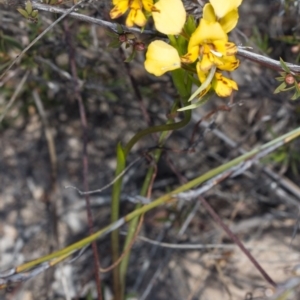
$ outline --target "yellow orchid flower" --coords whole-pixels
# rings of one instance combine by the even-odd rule
[[[158,0],[152,8],[152,14],[154,21],[156,29],[160,32],[166,34],[175,35],[180,34],[186,20],[186,13],[185,9],[181,0]]]
[[[230,96],[233,90],[238,90],[238,87],[236,82],[223,76],[221,72],[217,71],[216,71],[213,78],[211,82],[211,83],[197,96],[202,97],[212,88],[216,93],[219,97],[226,97]],[[208,73],[209,72],[203,72],[200,67],[198,62],[197,64],[197,72],[200,82],[202,83],[206,80]]]
[[[150,43],[146,55],[146,59],[144,65],[146,70],[150,73],[156,76],[162,76],[165,72],[174,70],[180,68],[181,64],[179,55],[176,49],[170,45],[160,40],[155,41]]]
[[[218,21],[226,33],[230,32],[236,25],[239,17],[237,8],[241,4],[242,0],[210,0],[210,3],[206,4],[203,9],[203,18],[208,21],[213,22],[214,22]]]
[[[114,7],[110,12],[110,17],[113,19],[117,18],[121,16],[129,9],[130,9],[130,11],[127,17],[126,22],[126,26],[131,27],[135,24],[141,27],[145,25],[147,20],[144,13],[144,10],[150,12],[152,8],[153,4],[153,0],[113,0]]]
[[[239,60],[233,55],[236,53],[237,49],[235,44],[229,42],[225,43],[218,41],[208,44],[204,44],[200,50],[200,58],[199,65],[202,71],[208,71],[212,66],[216,66],[219,69],[230,71],[235,70],[239,65]]]
[[[226,97],[230,96],[233,91],[234,90],[238,90],[238,87],[236,82],[223,76],[221,73],[217,72],[216,71],[215,76],[212,82],[212,87],[215,91],[218,96],[221,97]]]
[[[224,31],[220,23],[216,22],[208,21],[204,19],[201,19],[200,24],[194,32],[191,37],[188,46],[188,53],[181,58],[183,63],[192,63],[198,59],[200,61],[199,65],[202,71],[208,71],[212,66],[216,66],[220,69],[230,71],[234,70],[239,65],[239,61],[235,58],[234,54],[237,52],[237,48],[235,44],[228,41],[228,36]],[[228,60],[227,58],[231,56],[233,57]]]
[[[192,35],[189,41],[188,48],[188,52],[182,59],[183,62],[188,63],[193,63],[201,54],[202,46],[206,44],[211,46],[214,41],[220,41],[224,43],[228,42],[228,37],[218,22],[211,22],[201,19],[200,23]]]

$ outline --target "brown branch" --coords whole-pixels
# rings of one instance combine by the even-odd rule
[[[259,64],[268,68],[273,69],[277,71],[283,71],[279,61],[272,59],[262,55],[251,52],[246,50],[241,47],[238,47],[238,56],[248,59]],[[285,64],[290,68],[291,71],[296,73],[300,73],[300,66],[295,64],[287,63]]]
[[[252,255],[250,252],[243,244],[239,239],[229,228],[222,220],[219,216],[214,210],[211,206],[206,200],[206,199],[199,195],[199,199],[204,207],[208,212],[214,220],[227,234],[230,238],[241,250],[248,258],[269,284],[273,285],[272,286],[276,287],[277,285],[273,280],[266,272]]]
[[[153,124],[151,124],[151,120],[144,102],[143,99],[142,95],[140,91],[139,86],[137,81],[132,74],[132,72],[129,63],[128,63],[125,61],[126,59],[124,51],[122,48],[119,49],[123,63],[128,76],[133,90],[136,97],[139,103],[140,109],[144,118],[147,123],[148,127],[153,126]]]
[[[132,27],[127,27],[123,25],[102,20],[102,19],[92,17],[79,13],[75,12],[71,12],[67,14],[73,18],[89,23],[90,23],[104,27],[108,28],[115,32],[118,32],[118,28],[121,26],[122,29],[127,32],[142,33],[147,35],[151,35],[161,37],[167,37],[156,31],[150,30],[143,30],[142,32],[140,28]],[[49,13],[65,14],[67,10],[54,6],[52,6],[44,4],[37,2],[32,2],[32,8],[41,11],[51,12]]]
[[[166,36],[156,31],[152,30],[146,30],[142,31],[138,28],[134,27],[129,28],[125,26],[96,18],[91,17],[86,15],[74,12],[70,12],[68,15],[79,20],[98,25],[108,28],[114,31],[114,32],[118,32],[118,27],[121,26],[123,30],[129,32],[142,33],[146,35],[150,35],[158,37],[166,37]],[[278,71],[283,71],[279,61],[266,57],[262,55],[251,52],[246,50],[242,47],[238,47],[238,56],[248,59],[261,65]],[[56,7],[43,4],[35,2],[32,3],[33,8],[41,11],[45,11],[53,13],[65,14],[67,10]],[[292,71],[296,73],[300,73],[300,66],[293,64],[287,63],[287,65]]]
[[[80,92],[78,81],[77,71],[75,59],[75,48],[72,42],[72,36],[66,20],[64,23],[64,28],[66,37],[66,41],[69,48],[70,63],[71,73],[75,81],[75,86],[74,97],[77,101],[79,107],[80,117],[83,133],[83,183],[85,191],[89,191],[88,178],[88,158],[87,149],[88,137],[87,139],[88,129],[87,120],[85,110]],[[96,241],[92,241],[92,246],[94,258],[94,264],[96,287],[97,285],[98,300],[103,300],[102,295],[101,280],[99,272],[100,267],[100,263]],[[93,220],[90,203],[90,199],[88,193],[85,196],[87,216],[88,220],[89,232],[91,236],[94,232],[93,227]]]

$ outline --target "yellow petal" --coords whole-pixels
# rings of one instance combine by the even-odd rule
[[[136,15],[136,11],[133,9],[131,9],[128,14],[126,20],[125,24],[126,24],[127,27],[131,27],[134,26],[134,20]]]
[[[218,69],[225,71],[233,71],[239,66],[240,62],[235,56],[224,56],[222,62],[223,60],[223,64],[218,66]]]
[[[215,73],[215,77],[212,82],[212,86],[218,96],[222,97],[226,97],[230,96],[233,90],[238,90],[238,87],[236,82],[225,77],[223,77],[222,73],[217,72]]]
[[[154,6],[152,10],[152,14],[154,21],[156,29],[162,33],[175,35],[180,33],[184,25],[186,18],[186,12],[184,8],[183,4],[181,0],[159,0]]]
[[[166,72],[174,70],[180,68],[181,64],[179,55],[176,49],[168,44],[160,40],[158,40],[151,43],[150,44],[146,53],[145,68],[148,72],[156,76],[160,76]]]
[[[207,71],[214,66],[215,66],[218,68],[222,67],[224,65],[224,61],[222,56],[221,58],[217,56],[212,53],[210,53],[208,54],[203,56],[201,61],[200,62],[201,69],[204,71]]]
[[[208,55],[209,58],[212,63],[213,61],[213,64],[219,68],[220,65],[221,67],[224,63],[224,57],[222,56],[218,56],[211,52]]]
[[[193,63],[198,58],[199,52],[199,46],[195,46],[191,48],[189,46],[189,50],[187,54],[185,54],[182,58],[181,56],[181,61],[184,63]]]
[[[215,63],[211,60],[209,55],[205,55],[201,58],[203,59],[199,62],[199,68],[203,71],[208,71],[214,64]]]
[[[219,21],[223,29],[226,33],[230,32],[236,25],[238,21],[239,15],[238,16],[238,11],[236,8],[228,13],[221,19]]]
[[[135,10],[136,9],[131,9],[127,17],[126,21],[126,25],[127,27],[131,27],[135,24],[141,27],[143,27],[146,23],[147,20],[144,14],[141,9]]]
[[[241,4],[242,0],[210,0],[210,2],[214,9],[214,11],[216,15],[219,19],[223,18],[225,15],[233,10],[237,9],[240,4]]]
[[[135,9],[135,10],[142,9],[142,3],[138,0],[131,0],[130,3],[130,8]]]
[[[203,83],[205,80],[207,76],[208,72],[204,72],[200,67],[200,63],[198,62],[197,61],[196,68],[198,77],[201,83]]]
[[[147,20],[143,12],[141,11],[143,10],[137,10],[135,20],[134,18],[134,23],[139,26],[141,27],[145,26],[145,25],[147,21]]]
[[[129,7],[128,0],[122,0],[120,1],[114,1],[117,2],[113,4],[115,4],[115,7],[110,11],[110,15],[111,19],[113,19],[117,18],[121,16],[126,12]]]
[[[206,19],[201,19],[199,26],[196,29],[192,35],[190,39],[188,47],[188,51],[195,46],[198,45],[208,42],[211,42],[217,40],[221,40],[226,42],[228,41],[228,37],[218,22],[211,22],[204,20]]]
[[[151,10],[153,6],[153,0],[142,0],[142,3],[145,10],[151,12]]]
[[[217,21],[215,13],[213,8],[211,4],[209,3],[207,3],[203,8],[203,18],[208,21],[212,22],[216,22]]]
[[[129,0],[113,0],[112,3],[113,1],[113,5],[117,5],[122,2],[127,2],[127,7],[129,7]]]
[[[237,50],[237,46],[234,43],[230,42],[219,41],[215,41],[211,44],[213,45],[213,50],[222,54],[222,55],[229,56],[236,54],[238,49]]]

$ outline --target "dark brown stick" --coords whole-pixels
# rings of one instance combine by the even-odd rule
[[[275,287],[277,286],[277,285],[261,266],[248,250],[239,239],[229,228],[221,219],[208,202],[201,196],[199,196],[199,200],[200,200],[202,204],[217,224],[222,227],[222,228],[227,234],[230,238],[241,250],[248,258],[262,275],[268,283]]]
[[[76,99],[78,103],[83,134],[83,179],[84,191],[89,191],[88,178],[88,158],[87,149],[88,137],[87,139],[88,132],[88,128],[85,110],[79,88],[78,81],[77,71],[75,59],[75,48],[72,43],[72,36],[68,25],[66,20],[64,23],[64,27],[66,35],[66,40],[69,47],[70,65],[72,75],[75,80],[74,84],[75,84],[74,98]],[[98,251],[96,241],[92,242],[92,246],[94,258],[94,264],[96,287],[97,285],[98,300],[102,300],[101,278],[99,273],[100,267],[100,263]],[[93,219],[90,204],[90,199],[88,193],[85,196],[87,216],[90,236],[94,233],[93,226]]]

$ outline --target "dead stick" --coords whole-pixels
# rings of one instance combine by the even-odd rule
[[[202,204],[217,224],[222,227],[222,228],[236,245],[240,248],[242,252],[246,255],[256,268],[262,275],[268,283],[275,287],[277,286],[277,285],[266,272],[252,255],[245,247],[241,241],[239,239],[229,228],[221,219],[208,202],[201,196],[199,196],[199,200],[200,200]]]

